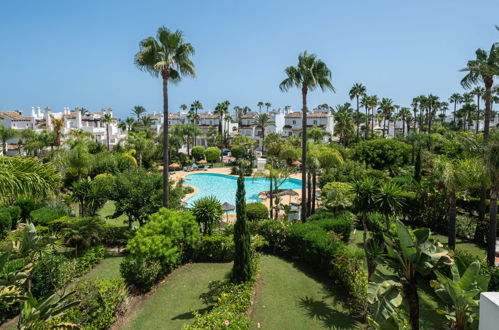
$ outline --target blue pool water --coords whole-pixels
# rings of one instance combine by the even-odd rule
[[[216,196],[222,203],[227,202],[235,206],[235,199],[237,187],[237,177],[220,174],[208,173],[197,173],[193,174],[190,174],[185,177],[185,184],[193,186],[200,190],[192,197],[185,201],[190,207],[195,200],[212,195]],[[246,202],[260,202],[261,200],[258,196],[259,193],[263,191],[268,191],[270,187],[269,180],[262,178],[245,178]],[[301,180],[295,179],[287,179],[278,189],[301,189]]]

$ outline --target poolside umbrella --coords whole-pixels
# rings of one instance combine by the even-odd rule
[[[229,211],[233,211],[235,208],[235,206],[227,202],[223,203],[222,207],[227,216],[227,222],[228,220],[228,213]]]
[[[181,165],[177,163],[173,163],[169,165],[169,168],[176,169],[180,169],[181,167]]]
[[[289,201],[291,204],[291,196],[296,196],[300,195],[295,191],[290,189],[285,189],[284,191],[283,189],[282,195],[288,195],[290,196]]]
[[[198,161],[198,164],[207,164],[207,161],[205,160],[202,160]]]
[[[291,164],[294,166],[300,166],[301,164],[301,162],[297,160],[293,161]]]
[[[181,204],[182,207],[186,207],[188,204],[186,202],[182,201]]]

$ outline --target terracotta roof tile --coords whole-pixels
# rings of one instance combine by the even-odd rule
[[[0,111],[0,115],[3,116],[7,117],[13,120],[21,120],[28,121],[32,119],[32,117],[23,116],[22,114],[17,111]]]

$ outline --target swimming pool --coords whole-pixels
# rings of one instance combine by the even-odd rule
[[[216,196],[222,204],[225,202],[235,205],[236,201],[237,177],[222,174],[208,173],[194,173],[186,176],[185,184],[193,186],[199,189],[197,193],[186,201],[187,205],[191,206],[194,201],[198,199],[212,195]],[[262,200],[257,196],[260,192],[268,190],[270,185],[268,180],[264,178],[245,178],[246,202],[259,202]],[[291,178],[285,181],[278,189],[301,189],[301,180]]]

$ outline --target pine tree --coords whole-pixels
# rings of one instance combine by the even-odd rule
[[[234,229],[235,257],[232,272],[232,282],[237,283],[246,282],[252,278],[253,272],[251,259],[250,242],[250,236],[248,231],[246,213],[245,191],[244,182],[243,169],[241,169],[237,184],[236,201],[236,215],[237,217]]]

